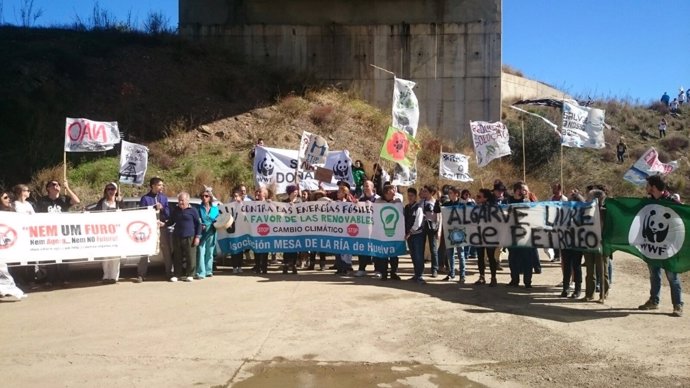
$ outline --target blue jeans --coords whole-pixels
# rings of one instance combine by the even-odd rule
[[[439,243],[438,238],[436,232],[428,232],[426,235],[428,240],[431,258],[431,267],[432,271],[438,271],[439,267],[439,263],[438,244]]]
[[[423,275],[424,267],[424,256],[425,236],[422,232],[417,234],[412,235],[408,238],[408,242],[414,270],[414,279],[421,279]]]
[[[653,266],[648,264],[650,276],[651,289],[650,290],[650,300],[658,305],[660,301],[661,275],[662,268]],[[680,280],[678,274],[665,270],[665,273],[671,289],[671,297],[673,305],[683,305],[682,298],[682,292]]]
[[[453,248],[447,249],[447,254],[449,262],[449,277],[454,278],[456,274],[455,271],[455,252],[457,252],[459,263],[460,278],[465,278],[466,260],[465,247],[460,246]]]

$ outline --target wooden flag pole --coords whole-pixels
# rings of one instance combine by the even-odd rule
[[[374,68],[383,71],[392,75],[395,77],[395,73],[394,73],[391,71],[375,65],[373,64],[369,64]]]
[[[63,151],[63,181],[66,181],[67,179],[67,170],[66,151]]]
[[[441,173],[442,169],[443,149],[442,143],[440,146],[439,159],[439,175],[442,179],[443,177]]]
[[[523,167],[523,182],[526,182],[526,163],[525,146],[524,125],[524,118],[521,118],[522,139],[522,151]]]

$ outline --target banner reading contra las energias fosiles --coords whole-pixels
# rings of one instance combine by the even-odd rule
[[[379,257],[387,257],[405,254],[403,209],[401,203],[388,204],[359,202],[355,203],[331,201],[319,201],[291,204],[279,202],[253,202],[230,203],[220,207],[221,211],[232,213],[236,222],[230,229],[218,231],[218,242],[223,253],[237,253],[251,248],[254,252],[299,252],[312,251],[342,254],[367,255]]]

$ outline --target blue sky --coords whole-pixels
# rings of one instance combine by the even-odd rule
[[[545,82],[577,96],[612,97],[645,103],[657,100],[665,90],[674,97],[681,86],[690,88],[690,0],[583,0],[571,1],[549,0],[503,0],[503,62],[523,72],[525,76]],[[130,10],[134,20],[142,23],[149,11],[161,11],[170,17],[170,26],[176,26],[178,21],[177,0],[100,0],[99,5],[123,21]],[[44,10],[37,23],[41,25],[73,24],[76,14],[87,21],[94,4],[94,0],[34,0],[34,7]],[[7,23],[18,24],[21,0],[0,0],[3,5],[2,18]]]

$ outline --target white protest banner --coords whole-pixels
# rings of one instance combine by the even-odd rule
[[[319,135],[304,131],[301,138],[299,154],[300,160],[304,162],[309,166],[322,165],[326,163],[329,147],[325,139]]]
[[[275,185],[277,193],[285,193],[287,186],[295,183],[295,172],[297,165],[298,151],[257,146],[255,149],[254,170],[255,182],[257,186],[265,187]],[[352,162],[347,150],[341,151],[328,151],[326,161],[322,167],[333,171],[333,177],[331,182],[324,182],[323,187],[327,190],[337,190],[337,181],[346,181],[354,188],[354,178],[352,174]],[[319,186],[319,181],[315,179],[315,170],[309,169],[316,166],[307,166],[303,164],[300,169],[300,187],[305,190],[317,190]]]
[[[401,203],[376,203],[372,204],[331,201],[317,201],[293,204],[278,202],[253,202],[227,203],[224,210],[235,215],[235,223],[232,228],[218,231],[218,243],[223,253],[235,253],[250,249],[256,252],[292,252],[313,251],[342,254],[367,255],[379,257],[387,257],[405,254],[403,207]]]
[[[605,111],[596,108],[584,107],[563,101],[562,128],[562,135],[561,142],[563,146],[581,148],[605,148],[604,132],[603,134],[604,127]]]
[[[127,184],[131,184],[140,185],[144,184],[145,175],[147,170],[148,156],[149,151],[147,147],[137,144],[128,142],[123,140],[122,143],[119,174],[119,182]]]
[[[666,176],[678,168],[678,161],[672,161],[668,163],[663,163],[659,160],[657,151],[652,147],[644,153],[624,175],[624,179],[636,185],[646,185],[646,178],[653,175],[659,175]]]
[[[479,167],[483,167],[493,160],[511,154],[509,143],[509,135],[508,128],[501,122],[496,122],[492,123],[481,121],[470,121],[470,124],[477,161]]]
[[[120,134],[117,122],[99,122],[81,118],[66,118],[65,137],[65,143],[64,152],[95,152],[106,151],[114,148],[114,145],[120,142]]]
[[[442,152],[439,165],[439,171],[440,177],[451,180],[465,182],[470,182],[474,180],[469,174],[469,157],[459,153],[448,153]]]
[[[393,176],[391,184],[395,186],[412,186],[416,183],[417,176],[416,159],[415,162],[409,167],[396,163],[393,172]]]
[[[445,232],[446,244],[448,248],[465,245],[495,247],[528,247],[585,250],[591,251],[599,249],[601,240],[600,214],[596,202],[573,202],[545,201],[544,202],[518,203],[507,205],[488,205],[484,206],[462,205],[450,207],[442,207],[443,228]]]
[[[399,78],[394,78],[394,90],[392,112],[392,127],[403,130],[415,138],[418,126],[419,118],[419,104],[416,96],[412,89],[417,83]]]
[[[0,224],[0,262],[25,264],[29,261],[46,261],[58,263],[68,261],[86,261],[92,258],[117,256],[154,255],[157,249],[158,239],[158,229],[155,211],[151,208],[134,210],[106,212],[80,213],[39,213],[29,216],[16,213],[5,213]]]

